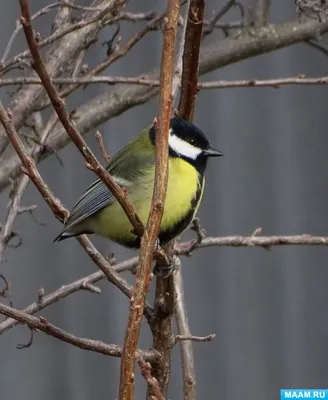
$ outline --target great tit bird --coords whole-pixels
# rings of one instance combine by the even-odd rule
[[[205,181],[204,175],[208,158],[222,156],[220,152],[210,147],[208,139],[200,129],[191,123],[178,117],[174,117],[170,120],[169,143],[169,165],[167,194],[158,238],[161,245],[165,244],[183,232],[191,223],[199,207],[203,193]],[[140,239],[134,232],[131,224],[120,205],[106,186],[98,178],[86,191],[75,205],[61,233],[56,237],[55,241],[60,241],[70,237],[86,234],[97,234],[129,248],[138,248],[140,244]],[[138,135],[135,140],[129,143],[111,158],[107,170],[118,184],[127,190],[128,196],[142,222],[146,224],[150,209],[153,191],[155,164],[155,126],[147,128]]]

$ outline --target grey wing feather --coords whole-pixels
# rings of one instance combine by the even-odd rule
[[[84,220],[102,209],[116,200],[112,193],[109,190],[103,183],[101,180],[97,180],[91,185],[85,193],[75,205],[65,225],[65,230],[66,230]]]

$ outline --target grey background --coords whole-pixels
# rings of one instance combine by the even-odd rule
[[[198,251],[190,258],[182,260],[188,313],[192,332],[196,335],[217,334],[215,342],[194,345],[197,379],[197,390],[200,399],[277,399],[282,387],[328,388],[328,327],[327,314],[328,248],[288,247],[267,251],[259,249],[212,248]],[[203,91],[198,96],[195,121],[207,134],[213,146],[224,152],[224,158],[210,162],[204,198],[199,214],[202,224],[210,235],[250,234],[261,225],[266,235],[308,233],[327,236],[328,173],[327,138],[327,87],[297,87]],[[31,399],[116,399],[119,376],[119,359],[85,352],[40,333],[35,335],[33,346],[25,350],[16,350],[16,344],[28,342],[30,332],[24,327],[17,327],[0,337],[0,396],[2,400]],[[7,262],[1,265],[1,272],[11,281],[14,306],[20,308],[34,301],[41,285],[47,292],[97,270],[75,240],[69,240],[59,244],[51,243],[61,227],[31,184],[26,193],[22,204],[38,203],[36,217],[47,226],[39,226],[26,214],[18,217],[14,227],[23,234],[24,242],[19,249],[6,251]],[[128,301],[117,289],[104,281],[99,285],[103,292],[99,295],[84,292],[76,293],[40,313],[52,322],[77,335],[122,344],[127,319]],[[304,73],[310,76],[327,75],[328,58],[316,51],[301,44],[289,48],[232,65],[209,75],[204,79],[229,79],[286,77]],[[53,156],[40,165],[40,172],[56,194],[69,208],[94,178],[85,168],[81,156],[72,145],[60,152],[64,169]],[[157,98],[144,105],[134,109],[100,127],[110,153],[114,153],[151,121],[157,111]],[[132,75],[146,71],[158,65],[161,49],[160,35],[152,32],[127,58],[112,66],[107,73],[113,75]],[[18,1],[7,1],[0,15],[0,53],[4,49],[18,16]],[[279,0],[272,7],[270,20],[275,22],[295,19],[294,1]],[[172,378],[169,393],[169,399],[182,399],[178,346],[174,350]],[[135,254],[100,239],[93,240],[105,254],[114,250],[118,261]],[[130,10],[150,10],[163,5],[162,1],[130,1]],[[111,88],[94,86],[71,100],[69,107],[76,106],[91,95]],[[99,43],[93,48],[89,61],[94,64],[103,60],[104,50]],[[9,192],[3,192],[0,198],[0,219],[4,219]],[[147,324],[143,322],[141,345],[149,348],[150,340]],[[145,382],[138,378],[136,399],[144,398]],[[207,1],[207,14],[218,8],[224,1]],[[50,19],[44,16],[39,22],[38,29],[48,32]],[[33,11],[49,3],[45,0],[32,0]],[[21,33],[12,51],[23,48],[25,44]],[[87,142],[97,151],[97,145],[90,135]],[[131,25],[125,32],[130,36],[138,26]],[[7,105],[8,97],[3,89],[1,98]],[[102,36],[106,38],[112,32],[108,28]],[[237,13],[231,13],[231,19],[237,19]]]

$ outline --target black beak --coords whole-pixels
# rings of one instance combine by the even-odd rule
[[[210,149],[203,150],[203,154],[206,156],[211,157],[218,157],[223,156],[223,154],[217,150],[216,150],[212,148],[208,148]]]

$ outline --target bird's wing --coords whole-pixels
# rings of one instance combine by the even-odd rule
[[[138,185],[138,177],[142,176],[144,170],[154,164],[154,156],[153,152],[144,152],[143,148],[139,148],[138,154],[130,154],[130,147],[125,147],[113,157],[108,166],[107,169],[114,179],[122,188],[125,188],[129,191],[130,186]],[[106,207],[116,201],[114,196],[102,181],[98,178],[86,191],[74,206],[70,215],[65,225],[65,231]]]

